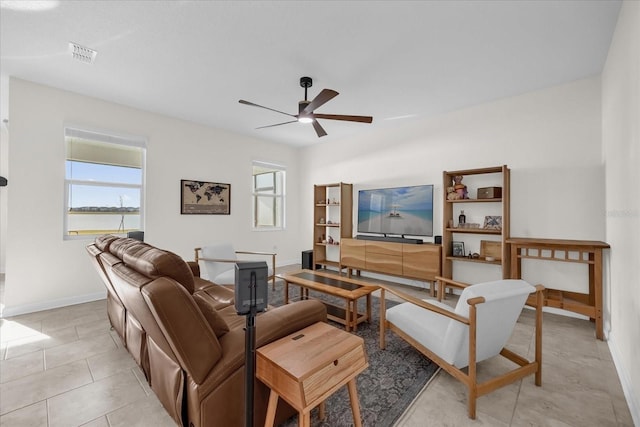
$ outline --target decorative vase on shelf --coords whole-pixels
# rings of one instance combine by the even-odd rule
[[[464,210],[461,210],[461,212],[459,216],[459,224],[465,224],[466,222],[466,215],[464,214]]]

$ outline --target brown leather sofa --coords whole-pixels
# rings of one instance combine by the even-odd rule
[[[136,240],[106,235],[98,237],[87,249],[91,259],[107,289],[107,310],[110,321],[125,346],[142,369],[151,387],[169,414],[178,424],[190,427],[233,426],[244,426],[244,403],[245,317],[237,315],[233,302],[233,291],[200,278],[198,264],[185,262],[177,255]],[[306,300],[276,308],[271,308],[256,318],[256,346],[259,347],[319,321],[326,321],[326,308],[318,301]],[[254,389],[254,426],[263,425],[269,396],[269,389],[257,380]],[[276,421],[282,421],[295,413],[292,407],[281,401],[276,416]]]

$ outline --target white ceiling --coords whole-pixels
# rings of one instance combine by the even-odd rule
[[[2,1],[0,7],[0,73],[178,118],[255,137],[298,146],[339,139],[484,102],[600,74],[603,68],[621,3],[617,1],[487,1],[255,1],[86,1],[30,2],[31,9],[44,3],[46,10],[15,10],[28,2]],[[368,115],[374,116],[373,124],[320,121],[329,135],[319,140],[310,124],[296,123],[259,130],[255,127],[289,121],[288,116],[238,103],[239,98],[293,114],[304,95],[298,78],[308,75],[315,80],[308,97],[312,98],[323,88],[334,89],[341,94],[318,109],[318,113]],[[67,48],[70,41],[98,50],[93,66],[72,60]]]

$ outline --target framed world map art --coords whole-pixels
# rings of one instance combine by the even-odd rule
[[[230,214],[230,196],[231,186],[230,184],[188,180],[181,180],[181,214]]]

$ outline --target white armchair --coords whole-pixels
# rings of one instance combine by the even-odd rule
[[[210,281],[220,285],[231,285],[235,284],[235,263],[239,261],[238,255],[264,256],[270,258],[271,264],[268,263],[268,280],[272,280],[272,288],[275,289],[275,275],[276,253],[248,251],[236,251],[230,243],[219,243],[198,248],[195,248],[195,260],[198,264],[202,261]]]
[[[445,281],[448,287],[464,288],[455,309],[440,302],[415,298],[397,290],[382,286],[380,313],[380,348],[385,349],[385,330],[390,329],[466,386],[468,390],[468,417],[476,419],[476,399],[501,387],[535,373],[535,384],[541,386],[541,361],[542,296],[543,286],[539,285],[535,287],[522,280],[503,280],[469,285],[438,277],[441,290]],[[536,292],[536,309],[535,360],[531,361],[505,348],[529,294]],[[514,362],[518,368],[478,384],[476,364],[499,354]],[[407,302],[386,309],[385,292],[390,292]],[[467,366],[467,372],[462,371]]]

